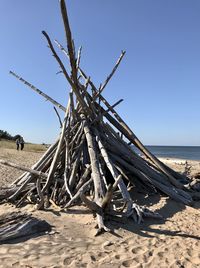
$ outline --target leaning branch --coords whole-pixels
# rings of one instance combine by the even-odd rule
[[[8,72],[11,74],[26,85],[36,92],[42,96],[47,100],[49,101],[62,110],[65,111],[65,107],[63,106],[59,103],[43,92],[27,81],[21,77],[17,75],[17,74],[12,71]]]

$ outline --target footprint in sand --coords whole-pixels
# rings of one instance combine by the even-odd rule
[[[68,256],[70,257],[66,257],[63,261],[63,264],[66,265],[70,265],[72,262],[74,258],[72,256]]]
[[[120,258],[120,255],[116,254],[115,256],[114,254],[114,258],[118,260],[120,260],[121,256]]]
[[[107,255],[107,253],[105,252],[97,252],[98,260],[106,257]]]
[[[131,248],[131,252],[134,254],[140,254],[144,253],[144,249],[141,247],[133,247],[135,248]]]
[[[90,255],[91,260],[94,262],[96,261],[96,257],[94,255]]]
[[[159,252],[157,253],[158,257],[163,258],[165,254],[164,252]]]
[[[91,265],[91,263],[95,264],[96,263],[100,263],[104,260],[105,260],[110,256],[107,253],[103,252],[94,252],[90,251],[92,252],[86,252],[81,256],[82,260],[82,262],[90,263]],[[89,265],[88,267],[90,267]]]
[[[132,266],[133,260],[129,259],[131,260],[126,260],[122,262],[122,267],[134,267]]]

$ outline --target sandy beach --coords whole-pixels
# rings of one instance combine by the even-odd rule
[[[33,206],[26,206],[20,210],[31,212],[36,217],[47,220],[53,227],[51,232],[41,236],[39,235],[29,239],[22,238],[17,240],[12,243],[5,243],[0,246],[0,267],[96,267],[100,267],[104,268],[109,267],[150,267],[154,268],[159,267],[172,267],[187,268],[200,267],[200,237],[199,233],[200,227],[200,214],[199,212],[200,202],[196,202],[193,207],[185,206],[158,194],[149,196],[136,192],[135,199],[138,204],[145,205],[163,216],[163,220],[156,220],[146,219],[143,223],[139,225],[131,221],[124,222],[123,224],[115,222],[111,223],[115,228],[114,234],[106,233],[94,238],[95,230],[95,222],[91,213],[84,207],[76,207],[70,210],[66,213],[50,209],[47,211],[35,211]],[[11,149],[6,149],[0,148],[0,158],[24,165],[30,167],[40,157],[42,153],[30,152],[21,152]],[[0,165],[0,182],[1,186],[9,184],[21,174],[21,172],[9,167],[4,167]],[[185,160],[177,159],[160,159],[165,163],[179,172],[184,172],[185,166]],[[196,161],[187,161],[191,168],[191,175],[200,171],[200,162]],[[16,210],[11,204],[0,205],[0,214],[10,211]]]

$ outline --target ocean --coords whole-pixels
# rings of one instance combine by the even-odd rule
[[[200,162],[200,146],[146,146],[151,153],[158,157],[171,158],[175,158],[193,160],[199,160]],[[139,153],[137,149],[136,151]]]

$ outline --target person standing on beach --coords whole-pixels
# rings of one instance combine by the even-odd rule
[[[25,144],[23,137],[20,137],[20,141],[19,141],[21,146],[21,150],[25,149],[24,148],[24,142]]]
[[[19,150],[20,141],[20,137],[18,137],[16,141],[17,150]]]

